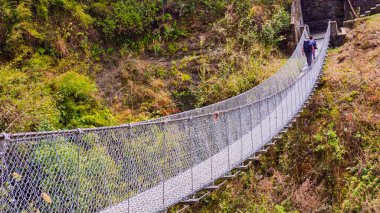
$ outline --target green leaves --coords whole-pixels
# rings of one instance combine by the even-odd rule
[[[282,8],[279,10],[273,15],[271,20],[266,22],[263,26],[260,34],[260,38],[265,44],[270,45],[278,45],[283,39],[284,41],[284,37],[280,35],[281,31],[286,28],[290,25],[290,15]]]
[[[106,148],[99,143],[95,138],[84,138],[83,141],[91,141],[94,146],[89,149],[85,149],[73,143],[66,142],[64,138],[57,138],[57,141],[52,142],[48,141],[40,143],[31,154],[31,163],[40,166],[42,172],[44,177],[38,186],[33,186],[41,190],[41,198],[44,203],[38,203],[40,209],[44,212],[50,212],[58,209],[62,210],[72,208],[78,200],[69,198],[79,195],[80,205],[78,211],[85,212],[91,212],[95,209],[103,207],[108,204],[109,194],[105,193],[115,190],[126,190],[125,186],[116,183],[118,173],[120,169],[108,153]],[[113,200],[117,199],[122,200],[122,197],[112,197]],[[29,174],[32,178],[34,174]],[[106,183],[105,178],[108,180]]]
[[[86,100],[91,99],[93,95],[97,90],[97,88],[94,82],[89,78],[88,77],[75,72],[67,72],[57,77],[55,81],[54,82],[54,87],[60,95],[64,98],[73,98],[79,100]]]
[[[115,121],[110,111],[103,108],[96,98],[95,94],[98,90],[96,84],[88,77],[72,71],[70,71],[57,77],[53,83],[53,87],[57,93],[57,97],[61,114],[61,120],[64,125],[69,128],[102,126],[114,124]]]

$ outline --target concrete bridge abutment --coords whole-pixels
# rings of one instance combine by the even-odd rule
[[[298,42],[305,25],[309,26],[309,29],[312,34],[326,31],[329,21],[331,25],[331,46],[338,46],[343,42],[345,33],[345,28],[343,28],[351,19],[359,20],[358,18],[376,13],[380,13],[380,0],[293,0],[292,7],[291,23],[293,28],[295,41]]]
[[[374,8],[378,4],[380,4],[380,0],[300,0],[301,2],[303,21],[306,24],[310,27],[311,32],[321,32],[326,30],[328,21],[336,21],[339,28],[343,26],[344,21],[353,19],[358,18],[362,15]]]

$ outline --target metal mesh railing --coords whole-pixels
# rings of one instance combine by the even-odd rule
[[[269,142],[299,111],[310,94],[322,68],[329,42],[330,28],[329,26],[324,41],[320,44],[318,57],[310,68],[304,69],[305,62],[301,53],[302,38],[293,55],[281,70],[265,82],[249,91],[231,99],[203,108],[151,121],[121,126],[63,131],[31,133],[4,134],[0,141],[1,172],[0,205],[0,212],[122,212],[155,212],[163,210],[211,184],[217,179],[230,171]],[[308,34],[304,31],[303,38]]]

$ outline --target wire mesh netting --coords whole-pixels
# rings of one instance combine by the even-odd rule
[[[1,165],[0,212],[9,212],[155,212],[164,210],[212,183],[217,179],[226,174],[260,149],[282,130],[299,111],[310,94],[321,71],[329,42],[330,26],[324,40],[318,43],[320,52],[312,66],[307,69],[301,51],[304,38],[308,35],[306,30],[294,53],[284,67],[262,84],[238,96],[210,106],[150,121],[121,126],[63,131],[31,133],[3,134],[1,141]]]

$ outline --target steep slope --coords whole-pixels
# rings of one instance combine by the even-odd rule
[[[278,51],[278,47],[289,24],[289,0],[228,0],[182,0],[178,1],[146,0],[81,1],[71,0],[22,0],[18,1],[0,0],[0,74],[3,78],[0,84],[0,131],[14,132],[23,131],[35,131],[112,125],[166,115],[216,102],[240,93],[251,88],[270,75],[283,63],[283,55]]]
[[[322,87],[317,91],[310,104],[296,124],[277,145],[256,164],[253,169],[204,201],[200,206],[193,208],[191,212],[380,212],[380,78],[380,16],[375,16],[370,19],[359,24],[349,32],[346,43],[341,47],[330,50],[328,60],[325,67]]]

